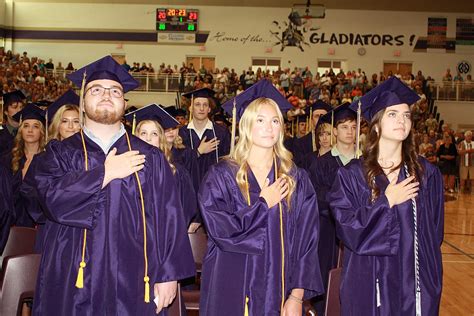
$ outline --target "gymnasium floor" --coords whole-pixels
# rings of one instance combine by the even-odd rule
[[[446,195],[445,212],[445,231],[444,242],[442,247],[444,274],[444,282],[441,306],[440,315],[445,316],[461,316],[474,315],[474,194],[457,194],[453,195]]]

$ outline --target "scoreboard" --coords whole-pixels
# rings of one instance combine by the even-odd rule
[[[159,8],[156,12],[156,30],[159,32],[197,32],[198,27],[198,23],[199,11],[196,9],[172,8]]]

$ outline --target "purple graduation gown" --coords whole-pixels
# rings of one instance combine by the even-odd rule
[[[33,315],[155,315],[155,309],[153,289],[154,283],[183,279],[194,275],[195,268],[174,177],[168,163],[159,149],[149,145],[134,136],[130,136],[132,150],[138,150],[146,156],[145,167],[138,173],[143,188],[147,233],[148,274],[150,278],[150,303],[144,303],[144,283],[143,228],[140,198],[135,176],[113,180],[102,190],[105,155],[101,148],[84,135],[88,153],[89,171],[85,171],[83,151],[80,132],[63,141],[51,141],[34,174],[35,187],[47,217],[42,255],[33,308]],[[84,271],[84,288],[78,289],[75,284],[82,252],[83,228],[87,229],[86,264]],[[128,151],[126,138],[124,134],[112,147],[117,147],[117,155]]]
[[[230,151],[230,146],[231,138],[229,130],[225,127],[218,124],[212,123],[214,127],[215,135],[212,129],[206,129],[203,135],[203,138],[206,137],[208,141],[216,137],[220,140],[218,147],[217,153],[219,158],[228,155]],[[200,155],[198,159],[199,170],[198,179],[192,179],[200,184],[204,176],[208,170],[211,165],[217,163],[216,156],[216,151],[212,151],[208,153]],[[179,131],[179,135],[182,137],[184,145],[196,151],[199,146],[201,141],[195,131],[191,129],[190,130],[187,125],[182,127]]]
[[[179,198],[181,202],[184,214],[184,219],[187,228],[191,222],[193,218],[195,218],[198,212],[198,208],[196,192],[194,189],[190,174],[183,166],[177,163],[174,163],[175,169],[176,167],[175,178],[177,183],[178,189]]]
[[[12,189],[12,179],[11,170],[4,166],[0,164],[0,254],[2,254],[8,238],[10,227],[14,218],[13,194]]]
[[[240,316],[244,315],[245,300],[248,296],[249,315],[280,315],[281,291],[281,257],[279,205],[269,209],[264,199],[259,197],[260,189],[255,177],[250,170],[248,176],[251,205],[248,205],[235,180],[237,167],[225,160],[211,167],[203,181],[199,195],[199,201],[203,214],[203,218],[209,237],[208,247],[203,266],[201,290],[200,313],[207,316],[219,315]],[[303,170],[295,168],[293,174],[297,185],[292,200],[291,211],[283,201],[284,242],[285,248],[285,299],[293,288],[305,288],[305,299],[322,293],[323,289],[319,269],[317,250],[319,227],[317,206],[315,193],[307,175]],[[269,174],[270,183],[274,183],[274,169]]]
[[[197,150],[194,150],[188,147],[177,149],[179,148],[172,147],[171,154],[172,158],[172,162],[182,165],[188,172],[191,178],[195,192],[198,192],[199,188],[199,178],[200,176],[198,160]]]
[[[339,158],[332,155],[330,151],[325,154],[317,158],[313,158],[317,156],[315,152],[311,157],[312,163],[308,171],[313,185],[317,194],[320,225],[320,231],[318,249],[318,253],[322,279],[326,290],[327,290],[329,273],[330,270],[336,267],[338,253],[339,241],[336,237],[336,232],[334,219],[330,211],[328,200],[326,198],[327,192],[330,190],[338,170],[343,164]],[[324,313],[324,301],[317,306],[319,314]]]
[[[309,154],[313,153],[313,134],[314,133],[310,132],[309,133],[300,138],[295,139],[295,142],[293,150],[295,165],[296,163],[299,167],[303,167],[308,166],[310,165],[304,162],[308,157]]]
[[[11,134],[8,130],[6,126],[7,125],[2,125],[2,129],[0,129],[0,156],[2,156],[11,152],[13,148],[14,140],[14,135]]]
[[[34,177],[35,171],[38,165],[42,163],[41,160],[46,153],[42,152],[35,155],[32,160],[20,188],[20,194],[25,204],[26,209],[29,215],[33,220],[35,222],[37,231],[36,236],[34,249],[35,253],[42,253],[45,230],[46,215],[43,210],[38,198],[38,194],[34,186]]]
[[[336,223],[337,236],[345,244],[341,289],[342,315],[415,315],[414,229],[413,225],[413,213],[411,201],[389,208],[388,200],[384,194],[388,181],[385,175],[378,176],[375,181],[381,191],[381,196],[372,203],[369,202],[371,195],[364,176],[362,161],[353,159],[346,167],[339,169],[334,183],[328,197]],[[420,190],[416,199],[417,206],[422,315],[427,316],[438,315],[442,285],[442,262],[440,249],[443,238],[444,214],[444,200],[442,178],[440,170],[421,157],[420,162],[424,170],[420,184]],[[401,169],[398,182],[405,179],[405,172]],[[377,308],[377,295],[380,303]]]

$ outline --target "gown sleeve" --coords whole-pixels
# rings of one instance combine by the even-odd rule
[[[241,194],[236,186],[233,190],[228,181],[236,181],[213,166],[206,175],[202,183],[198,198],[204,221],[209,236],[222,251],[246,254],[262,254],[264,247],[268,215],[268,206],[263,198],[259,198],[253,205],[249,206],[237,195]]]
[[[328,172],[328,167],[323,159],[316,159],[314,153],[311,157],[312,161],[308,171],[312,183],[314,188],[317,193],[317,198],[319,209],[319,215],[327,217],[330,217],[329,210],[329,204],[326,198],[328,191],[328,186],[327,182],[332,180],[328,177],[332,176]]]
[[[198,214],[198,208],[196,195],[191,178],[188,171],[182,166],[176,163],[176,176],[178,180],[178,183],[180,195],[180,199],[182,203],[184,216],[186,225],[190,224],[192,219]]]
[[[20,188],[20,194],[23,200],[27,203],[26,208],[28,213],[36,224],[44,224],[46,221],[46,216],[45,216],[38,199],[38,195],[34,185],[34,175],[39,164],[41,164],[41,160],[43,153],[41,153],[34,156],[32,161],[24,178]]]
[[[54,221],[64,225],[82,228],[94,229],[97,218],[102,211],[103,207],[99,207],[102,194],[102,184],[104,179],[105,169],[104,165],[100,163],[95,167],[87,171],[83,170],[75,170],[69,166],[73,162],[68,160],[68,154],[60,149],[62,146],[60,142],[52,141],[48,145],[43,158],[42,164],[37,167],[34,176],[34,185],[38,193],[38,197],[48,218]]]
[[[442,244],[444,237],[444,188],[442,175],[439,168],[435,168],[430,165],[434,170],[431,176],[427,182],[432,191],[430,195],[430,200],[432,201],[433,205],[432,209],[436,212],[435,215],[435,220],[434,224],[436,228],[436,235],[439,246]],[[430,164],[427,161],[426,164]]]
[[[368,201],[363,201],[363,197],[361,183],[357,178],[360,174],[353,174],[346,168],[340,168],[337,173],[336,178],[328,195],[328,199],[336,224],[336,232],[338,237],[350,250],[359,255],[384,256],[391,256],[397,254],[399,247],[400,230],[399,223],[395,209],[390,208],[386,197],[383,193],[371,205]]]
[[[11,224],[13,223],[14,217],[13,195],[12,190],[12,180],[11,171],[4,166],[0,165],[0,254],[2,254],[7,241]]]
[[[144,194],[153,197],[154,222],[153,233],[155,234],[156,246],[156,254],[158,257],[159,266],[156,272],[155,278],[155,282],[165,282],[176,280],[184,279],[195,275],[195,267],[190,244],[187,233],[187,227],[185,223],[181,202],[179,200],[179,195],[175,178],[170,167],[163,154],[156,147],[147,159],[153,167],[149,180],[152,184]]]
[[[319,226],[319,218],[316,194],[306,173],[301,170],[301,175],[299,176],[296,197],[299,201],[295,203],[297,209],[293,209],[289,212],[297,212],[296,226],[295,235],[292,246],[292,252],[291,256],[294,260],[291,273],[290,282],[290,289],[299,288],[305,289],[305,299],[310,298],[323,293],[324,289],[321,276],[318,256]]]

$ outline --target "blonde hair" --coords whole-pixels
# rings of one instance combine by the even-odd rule
[[[239,140],[235,147],[234,152],[230,154],[229,159],[236,164],[239,168],[236,174],[236,181],[243,195],[247,196],[246,176],[249,169],[248,160],[251,148],[253,144],[252,135],[252,129],[262,105],[271,105],[277,113],[281,126],[280,134],[276,143],[273,147],[273,152],[274,156],[279,162],[277,177],[285,177],[289,185],[289,193],[286,198],[289,208],[292,195],[295,189],[296,183],[290,172],[294,167],[293,158],[292,154],[287,150],[283,144],[284,136],[284,122],[282,114],[277,104],[274,100],[267,98],[258,98],[250,103],[244,112],[239,122]]]
[[[79,115],[79,108],[77,105],[71,104],[65,104],[59,108],[53,117],[52,121],[50,123],[49,121],[48,133],[48,137],[47,142],[48,142],[53,139],[60,140],[59,126],[62,120],[62,119],[64,112],[69,111],[76,111]]]
[[[24,141],[22,137],[22,130],[24,126],[24,122],[23,120],[18,129],[17,135],[15,136],[13,149],[12,150],[12,158],[11,167],[14,174],[19,170],[20,166],[20,161],[25,154],[25,145]],[[43,123],[39,121],[41,129],[40,130],[40,135],[38,153],[43,151],[45,146],[45,131]]]
[[[171,149],[168,145],[166,139],[165,133],[163,128],[162,127],[157,121],[153,120],[141,120],[136,127],[136,132],[135,134],[139,133],[139,132],[141,128],[144,124],[150,123],[154,124],[158,132],[158,148],[162,151],[172,170],[173,174],[175,174],[176,170],[176,166],[172,163],[171,158]]]

